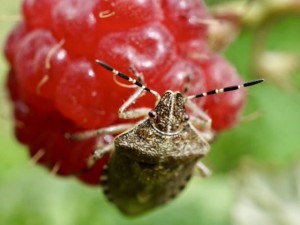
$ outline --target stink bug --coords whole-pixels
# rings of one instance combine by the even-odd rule
[[[209,169],[202,163],[199,160],[207,154],[209,150],[209,141],[213,136],[210,127],[210,118],[190,100],[214,94],[236,90],[240,88],[258,84],[264,80],[256,80],[239,85],[222,88],[190,96],[186,96],[186,89],[182,92],[166,91],[162,97],[155,91],[145,86],[141,75],[132,68],[130,69],[138,78],[137,80],[132,78],[127,75],[116,70],[102,61],[97,60],[96,62],[107,70],[111,71],[114,75],[126,80],[137,87],[136,92],[119,108],[119,117],[125,119],[130,119],[143,118],[138,124],[127,123],[85,132],[67,135],[69,139],[77,140],[89,138],[99,135],[112,134],[118,134],[112,143],[100,149],[96,150],[93,156],[93,161],[100,159],[105,154],[110,153],[110,158],[102,175],[101,182],[105,195],[111,201],[125,214],[134,215],[140,214],[152,209],[162,204],[175,197],[185,186],[192,174],[197,167],[203,176],[209,175]],[[146,108],[128,109],[145,91],[149,92],[156,97],[156,104],[154,110]],[[185,107],[189,107],[193,112],[193,116],[189,116],[186,111]]]

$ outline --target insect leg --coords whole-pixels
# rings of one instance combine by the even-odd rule
[[[200,161],[199,160],[196,164],[196,168],[198,172],[199,171],[201,176],[203,177],[207,177],[211,175],[212,174],[211,170]]]
[[[87,168],[91,168],[96,162],[98,160],[102,158],[105,154],[109,153],[113,150],[114,146],[112,142],[111,144],[108,144],[103,147],[95,149],[95,150],[92,156],[89,157],[87,161]]]
[[[182,93],[185,97],[186,96],[188,91],[189,91],[190,87],[191,80],[189,75],[186,75],[186,80],[182,89]]]
[[[142,73],[140,73],[132,66],[130,66],[129,69],[130,72],[136,77],[138,82],[143,85],[145,84],[144,82],[144,78]],[[129,88],[135,88],[138,87],[134,84],[130,84],[132,85],[125,84],[117,80],[117,76],[113,76],[114,82],[120,86],[122,87]]]
[[[187,100],[186,106],[192,111],[191,121],[195,127],[196,127],[201,130],[207,130],[211,128],[211,118],[200,108],[194,103],[191,101]]]
[[[98,129],[96,130],[91,130],[75,133],[72,134],[68,133],[65,134],[65,138],[69,139],[70,140],[82,140],[87,139],[98,136],[109,134],[118,134],[127,130],[133,127],[135,125],[133,124],[130,123],[126,124],[120,124],[107,127]]]
[[[133,74],[134,74],[137,79],[141,84],[145,85],[144,77],[143,74],[137,71],[134,66],[130,66],[129,69],[129,71]]]
[[[132,104],[134,104],[137,99],[141,97],[144,92],[144,89],[140,88],[134,93],[134,94],[130,96],[128,100],[120,107],[118,112],[119,118],[126,119],[133,119],[143,117],[145,117],[151,109],[149,108],[143,107],[130,110],[126,111]]]
[[[126,111],[128,107],[129,107],[136,102],[135,101],[143,95],[145,90],[141,88],[139,88],[133,95],[129,97],[129,98],[120,108],[118,114],[119,112],[119,117],[123,119],[133,119],[141,117],[145,117],[151,109],[149,108],[144,107]],[[129,69],[132,74],[134,74],[138,81],[143,85],[145,84],[143,75],[136,70],[133,66],[130,66]]]
[[[211,128],[211,118],[200,108],[194,103],[188,100],[186,106],[191,109],[192,113],[192,114],[190,117],[190,121],[191,123],[197,130],[206,141],[210,143],[214,140],[215,134],[215,133]]]
[[[135,101],[141,97],[144,93],[145,90],[142,88],[138,87],[138,88],[133,95],[131,95],[127,101],[120,107],[118,112],[119,118],[126,119],[133,119],[141,117],[145,117],[151,109],[143,107],[144,108],[139,108],[127,111],[126,111],[128,107],[129,107],[136,102]],[[129,69],[130,72],[136,77],[138,82],[142,85],[144,85],[144,78],[141,72],[140,74],[133,66],[130,66]],[[124,85],[119,83],[118,82],[119,85],[124,86],[129,88],[133,86]],[[133,87],[137,87],[135,84]]]
[[[160,94],[155,91],[151,89],[150,89],[144,85],[144,81],[142,75],[143,74],[138,73],[132,66],[128,69],[138,78],[138,80],[134,79],[123,73],[115,69],[111,66],[99,60],[96,60],[96,64],[97,63],[101,66],[109,71],[110,71],[115,75],[125,80],[138,87],[140,88],[131,96],[129,98],[120,108],[118,112],[119,118],[126,119],[134,119],[142,117],[145,117],[151,109],[143,107],[144,108],[139,108],[131,110],[127,110],[134,102],[144,94],[144,90],[152,94],[156,97],[156,104],[158,103],[160,99]]]

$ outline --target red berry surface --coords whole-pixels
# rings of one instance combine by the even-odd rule
[[[112,125],[123,122],[118,117],[118,109],[134,90],[120,86],[113,79],[112,74],[96,64],[94,59],[99,59],[111,65],[122,72],[129,73],[128,66],[133,66],[144,75],[147,86],[162,94],[167,90],[182,90],[188,75],[190,79],[189,94],[195,94],[212,89],[242,83],[233,67],[219,55],[210,51],[207,41],[208,20],[211,18],[203,3],[198,0],[166,0],[162,1],[116,0],[24,0],[22,4],[23,20],[12,31],[7,40],[4,51],[11,68],[7,80],[7,87],[14,106],[16,138],[22,143],[28,146],[33,159],[61,175],[73,175],[90,184],[98,184],[102,168],[108,159],[107,155],[91,168],[87,169],[87,160],[95,148],[106,144],[113,140],[112,136],[99,137],[83,141],[72,141],[65,138],[65,134]],[[237,121],[245,99],[245,92],[242,90],[213,96],[194,101],[212,118],[212,128],[217,132],[232,127]],[[135,107],[144,106],[153,108],[155,100],[151,94],[147,94],[135,103]]]

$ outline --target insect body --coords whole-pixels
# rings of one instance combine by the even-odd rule
[[[191,102],[192,99],[222,92],[230,91],[262,82],[262,80],[251,81],[242,85],[227,87],[222,89],[218,89],[192,96],[185,96],[184,93],[168,91],[161,97],[154,91],[145,86],[140,76],[136,71],[132,69],[135,75],[139,77],[139,81],[132,78],[114,69],[101,61],[96,62],[115,74],[139,87],[135,93],[122,105],[119,111],[119,116],[124,119],[143,118],[138,124],[122,124],[91,131],[69,135],[69,138],[77,140],[105,134],[120,134],[115,138],[113,143],[95,151],[93,160],[100,159],[104,154],[109,153],[110,158],[101,179],[101,183],[107,198],[111,201],[123,212],[130,215],[135,215],[143,213],[164,203],[176,196],[185,186],[192,174],[195,168],[199,168],[203,175],[208,175],[209,171],[199,160],[209,152],[209,144],[205,137],[209,137],[210,131],[210,124],[209,117]],[[156,96],[157,102],[154,110],[143,108],[139,108],[131,110],[126,110],[135,100],[139,98],[144,91],[150,92]],[[189,117],[186,111],[185,107],[190,107],[198,117]]]
[[[134,214],[141,213],[154,207],[160,205],[176,195],[183,188],[190,177],[198,160],[208,152],[208,143],[197,132],[193,126],[186,120],[184,106],[183,96],[179,93],[175,93],[167,91],[155,108],[155,116],[149,118],[143,121],[130,130],[117,137],[114,142],[115,149],[108,164],[108,169],[106,173],[107,179],[105,184],[107,189],[107,196],[123,211],[129,214]]]

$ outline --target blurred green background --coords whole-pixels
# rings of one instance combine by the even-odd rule
[[[42,167],[31,164],[25,147],[17,143],[13,135],[12,121],[9,102],[7,101],[4,85],[8,66],[3,56],[0,57],[0,104],[0,224],[33,225],[82,225],[100,224],[104,225],[121,224],[186,224],[221,225],[234,224],[238,225],[255,224],[267,225],[276,224],[289,225],[300,224],[299,214],[300,208],[300,143],[300,81],[299,77],[300,71],[294,71],[291,78],[294,86],[291,90],[279,88],[272,82],[267,79],[265,83],[255,88],[249,90],[248,102],[244,114],[245,119],[237,126],[231,130],[221,134],[213,145],[210,153],[205,162],[215,173],[207,179],[194,177],[188,186],[177,199],[163,207],[138,218],[128,218],[120,214],[104,197],[99,187],[89,187],[72,178],[65,178],[55,177]],[[294,13],[284,17],[276,22],[270,31],[267,41],[268,50],[288,51],[300,55],[300,14]],[[237,68],[246,80],[255,78],[251,69],[251,55],[256,31],[256,27],[248,27],[243,29],[240,35],[230,46],[224,54]],[[16,22],[19,14],[20,0],[2,1],[0,12],[0,41],[2,50],[5,38]]]

